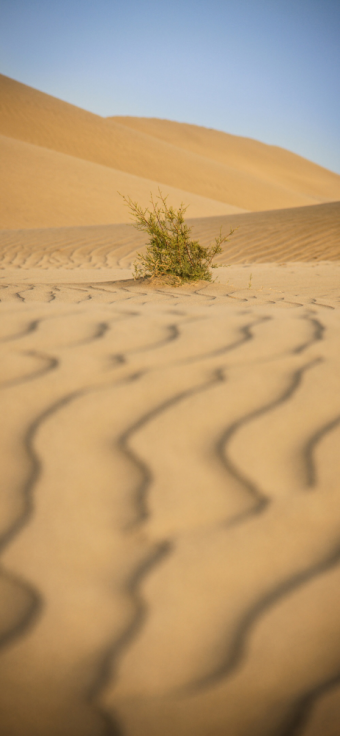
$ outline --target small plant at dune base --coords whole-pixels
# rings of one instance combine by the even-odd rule
[[[177,211],[167,204],[167,199],[160,190],[156,202],[151,195],[151,208],[143,208],[128,197],[121,195],[135,219],[134,228],[147,233],[149,237],[146,254],[137,253],[137,260],[134,265],[134,278],[156,280],[161,283],[177,286],[185,282],[202,280],[211,281],[212,277],[209,269],[219,267],[212,263],[213,258],[222,252],[222,245],[234,231],[232,229],[228,236],[222,236],[221,230],[215,240],[214,244],[208,247],[201,246],[198,241],[190,239],[191,229],[184,221],[184,217],[187,207],[181,204]]]

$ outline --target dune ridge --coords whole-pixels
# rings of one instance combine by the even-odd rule
[[[147,133],[161,140],[200,156],[204,156],[210,159],[251,175],[260,175],[262,179],[291,189],[299,194],[303,193],[313,197],[322,197],[326,200],[339,199],[339,179],[338,175],[291,152],[276,146],[264,144],[255,140],[193,125],[160,119],[115,116],[108,119],[119,122],[132,129]]]
[[[129,212],[118,192],[131,193],[143,207],[149,206],[151,193],[157,194],[162,184],[62,153],[0,135],[0,153],[5,173],[0,182],[0,228],[5,229],[68,226],[123,222],[129,220]],[[173,205],[178,208],[180,203],[185,201],[194,216],[210,216],[243,211],[236,207],[229,205],[178,189],[167,187],[167,193]],[[32,187],[32,176],[35,182]]]
[[[175,143],[160,137],[164,126],[160,120],[155,133],[153,124],[147,132],[130,126],[124,117],[124,124],[114,119],[105,119],[47,95],[6,77],[0,75],[0,133],[5,136],[130,174],[246,210],[264,210],[307,205],[340,199],[340,177],[295,155],[257,142],[217,133],[217,141],[211,141],[211,132],[199,128],[199,142],[194,143],[198,132],[194,126],[183,126],[176,130]],[[126,193],[134,196],[135,189],[131,182]],[[193,141],[188,144],[188,130]],[[38,197],[36,208],[40,209],[41,203]],[[111,194],[117,201],[119,195]]]

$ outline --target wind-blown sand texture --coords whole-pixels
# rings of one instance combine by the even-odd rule
[[[340,426],[339,355],[340,263],[322,265],[252,266],[254,287],[248,288],[249,268],[233,266],[229,272],[235,288],[220,283],[175,289],[147,287],[126,281],[86,281],[90,270],[44,270],[29,280],[30,270],[16,271],[17,283],[1,282],[2,462],[2,590],[0,707],[3,733],[12,736],[99,736],[104,733],[138,736],[273,735],[335,736],[340,726],[339,575],[339,450]]]
[[[340,326],[340,202],[326,202],[325,187],[336,186],[339,177],[321,169],[318,195],[312,194],[314,165],[306,162],[305,207],[295,199],[286,210],[273,208],[276,191],[263,162],[272,201],[256,212],[229,211],[229,203],[192,190],[193,231],[205,245],[222,229],[238,228],[222,252],[215,283],[197,283],[176,288],[131,281],[132,263],[146,241],[131,225],[111,219],[108,200],[85,217],[92,176],[124,176],[146,196],[142,178],[154,182],[141,151],[144,174],[118,168],[94,155],[122,156],[127,150],[94,133],[102,129],[135,133],[154,146],[154,140],[198,157],[213,161],[221,135],[161,121],[124,119],[124,124],[104,120],[2,77],[3,91],[9,90],[1,128],[14,168],[6,229],[0,230],[0,449],[1,453],[0,534],[2,557],[0,587],[0,733],[9,736],[340,736]],[[54,167],[44,211],[39,215],[39,187],[20,204],[29,174],[39,169]],[[294,155],[274,149],[271,167],[283,187],[281,157]],[[170,199],[186,194],[187,178],[179,176]],[[64,184],[74,191],[70,208],[59,194]],[[257,154],[271,148],[247,141]],[[72,172],[85,182],[81,194]],[[79,152],[74,147],[79,126]]]
[[[210,245],[221,228],[223,233],[228,234],[233,227],[234,232],[215,262],[221,265],[248,263],[282,263],[289,261],[307,262],[336,261],[340,260],[340,201],[322,205],[265,212],[250,213],[188,220],[188,224],[192,226],[192,235],[204,245]],[[0,230],[0,268],[25,270],[35,268],[106,268],[123,269],[126,277],[131,276],[131,268],[137,256],[147,241],[147,237],[128,223],[87,227],[82,227]]]

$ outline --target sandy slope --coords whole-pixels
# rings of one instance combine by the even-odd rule
[[[249,267],[232,266],[220,275],[227,283],[170,289],[109,280],[109,269],[57,269],[3,271],[0,284],[1,424],[2,485],[0,515],[2,552],[0,639],[0,707],[2,732],[8,736],[219,736],[337,736],[340,730],[339,465],[340,418],[339,357],[340,262],[331,264],[252,265],[253,282],[249,289]]]
[[[211,144],[211,132],[199,128],[201,140],[198,145],[187,145],[188,131],[185,125],[176,138],[175,143],[130,127],[115,120],[102,118],[0,75],[0,134],[118,170],[247,210],[263,210],[299,206],[340,199],[340,177],[294,155],[264,144],[221,134],[223,144]],[[195,138],[196,128],[189,125],[190,133]],[[233,147],[237,153],[231,155]]]
[[[109,119],[122,123],[133,130],[137,130],[147,134],[197,155],[206,157],[217,162],[245,173],[251,176],[259,176],[273,185],[284,186],[299,194],[303,193],[319,200],[336,200],[340,198],[339,181],[339,176],[299,156],[279,147],[267,145],[252,139],[245,138],[198,126],[164,120],[148,118],[138,118],[117,116]]]
[[[148,206],[150,202],[150,193],[158,194],[159,183],[61,153],[0,135],[0,154],[4,173],[0,182],[0,228],[54,227],[72,225],[90,225],[106,223],[124,222],[129,219],[129,213],[118,191],[131,196],[143,206]],[[236,207],[167,186],[167,193],[173,205],[178,207],[182,201],[189,205],[192,215],[197,217],[218,215],[241,211]]]

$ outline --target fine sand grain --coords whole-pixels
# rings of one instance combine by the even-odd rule
[[[3,105],[1,129],[12,194],[4,192],[0,241],[0,450],[1,454],[0,531],[2,562],[0,581],[0,734],[6,736],[340,736],[340,203],[335,201],[339,177],[278,149],[237,138],[230,150],[215,132],[159,121],[129,119],[106,121],[2,77]],[[123,221],[105,190],[119,181],[144,198],[156,182],[168,183],[154,172],[169,146],[173,152],[174,190],[168,190],[175,205],[184,192],[191,203],[193,233],[206,245],[222,229],[238,228],[222,252],[214,283],[200,282],[175,288],[132,280],[132,265],[146,238]],[[253,185],[253,202],[263,194],[261,211],[233,212],[229,205],[251,210],[236,187],[235,200],[213,197],[209,187],[219,166],[225,183],[228,154],[231,166],[248,181],[262,173],[271,201]],[[186,190],[197,164],[202,174],[198,187]],[[278,205],[276,185],[291,193]],[[137,170],[119,168],[124,155]],[[298,170],[302,189],[295,200]]]

